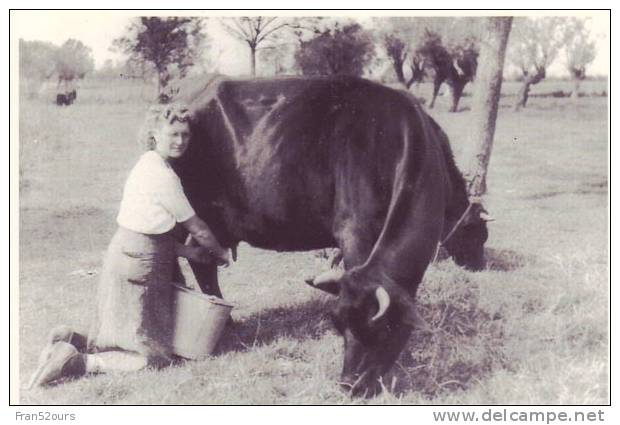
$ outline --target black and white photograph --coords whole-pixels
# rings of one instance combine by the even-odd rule
[[[182,405],[364,405],[456,406],[511,405],[602,406],[610,405],[610,203],[609,180],[610,10],[469,11],[327,10],[10,10],[12,195],[17,213],[11,217],[11,238],[19,252],[11,252],[10,403],[21,406]]]

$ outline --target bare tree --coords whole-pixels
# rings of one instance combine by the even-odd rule
[[[586,78],[586,67],[593,62],[596,56],[596,44],[585,24],[587,20],[580,18],[571,18],[566,25],[565,34],[565,44],[566,66],[574,81],[574,88],[570,96],[574,99],[578,97],[581,81]]]
[[[298,29],[303,28],[298,19],[291,19],[276,17],[254,16],[256,17],[242,17],[226,18],[219,21],[226,31],[239,40],[246,43],[250,50],[251,75],[256,77],[256,56],[259,49],[266,47],[273,47],[273,44],[277,42],[280,31],[286,28],[293,29]]]
[[[546,77],[546,71],[555,59],[564,42],[564,27],[566,23],[566,18],[558,17],[544,17],[540,18],[515,18],[509,50],[509,58],[522,74],[522,85],[519,91],[515,107],[515,111],[526,106],[531,85],[537,84]]]
[[[469,151],[467,155],[469,162],[465,175],[468,185],[468,194],[473,197],[478,197],[486,193],[486,176],[492,148],[501,89],[506,47],[511,28],[512,17],[491,17],[486,19],[484,30],[481,34],[480,65],[478,71],[472,104],[472,121],[470,125],[470,135],[467,147]]]

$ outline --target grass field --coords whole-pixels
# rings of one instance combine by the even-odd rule
[[[226,332],[217,355],[207,360],[183,364],[159,372],[148,370],[136,374],[101,375],[20,394],[23,404],[347,404],[351,403],[404,404],[601,404],[609,402],[608,158],[607,97],[583,97],[578,100],[532,97],[528,108],[518,113],[511,111],[512,97],[502,98],[489,177],[488,209],[497,220],[491,224],[486,250],[488,269],[479,273],[466,272],[447,260],[430,266],[419,294],[419,315],[423,319],[384,385],[390,390],[371,400],[350,400],[336,385],[342,361],[341,341],[330,325],[326,314],[333,301],[304,284],[302,278],[328,266],[312,253],[274,253],[241,245],[238,262],[220,273],[224,296],[238,307],[232,313],[237,324]],[[135,141],[152,89],[128,82],[111,86],[94,82],[82,86],[76,105],[59,109],[45,96],[24,97],[20,105],[20,328],[19,365],[22,387],[34,369],[48,329],[55,324],[70,324],[83,329],[88,327],[102,255],[115,229],[115,219],[124,180],[141,151]],[[467,133],[469,97],[462,99],[463,113],[447,113],[448,98],[440,98],[432,114],[450,135],[457,159]],[[564,83],[540,83],[532,93],[551,92]],[[588,82],[590,92],[606,91],[605,83]]]

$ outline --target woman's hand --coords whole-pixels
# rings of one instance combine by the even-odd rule
[[[186,245],[193,245],[197,243],[207,251],[216,262],[218,266],[222,266],[227,267],[230,263],[230,251],[221,246],[205,222],[195,215],[189,219],[182,223],[190,233],[190,237],[186,240]]]
[[[215,254],[209,249],[193,243],[188,239],[185,245],[179,244],[177,246],[177,255],[188,259],[189,260],[205,264],[211,264],[214,262],[219,266],[228,267],[230,263],[230,256],[227,249]]]
[[[177,246],[177,255],[181,257],[187,258],[189,260],[197,262],[204,264],[210,264],[214,261],[206,249],[200,246],[191,246],[179,244]]]

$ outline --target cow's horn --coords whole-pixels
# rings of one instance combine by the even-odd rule
[[[377,320],[382,317],[390,306],[390,297],[386,289],[380,286],[375,290],[375,295],[376,295],[379,307],[377,313],[371,318],[371,322]]]
[[[484,211],[483,210],[480,214],[480,218],[481,220],[487,222],[496,220],[495,219],[495,218],[491,216],[488,212]]]

